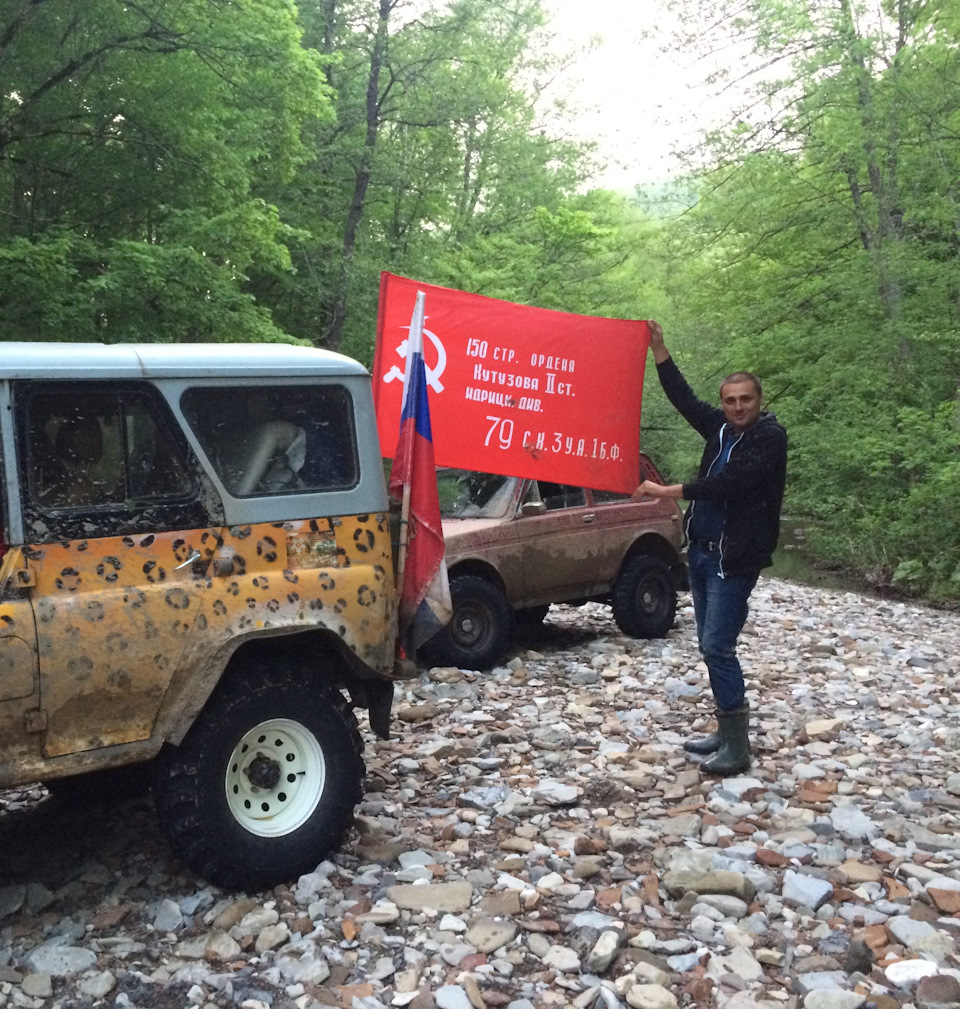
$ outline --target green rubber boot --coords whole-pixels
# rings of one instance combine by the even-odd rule
[[[685,741],[682,745],[684,750],[691,753],[701,755],[715,753],[720,749],[721,743],[719,732],[712,732],[706,736],[698,739],[693,739]]]
[[[720,747],[715,756],[700,765],[703,772],[707,774],[727,777],[739,774],[747,770],[751,763],[748,734],[749,708],[745,706],[732,711],[717,711]]]

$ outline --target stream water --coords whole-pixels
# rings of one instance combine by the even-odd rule
[[[765,569],[765,575],[825,588],[861,592],[873,596],[883,595],[876,587],[848,573],[819,568],[812,564],[807,552],[806,525],[802,520],[783,518],[781,524],[781,535],[772,568]]]

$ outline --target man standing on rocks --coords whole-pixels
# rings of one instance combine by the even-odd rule
[[[749,597],[763,568],[769,566],[777,542],[786,471],[787,435],[772,413],[764,412],[760,379],[751,373],[737,372],[725,377],[720,388],[720,409],[698,399],[671,358],[658,323],[650,321],[651,347],[662,388],[677,411],[707,441],[696,481],[666,486],[649,481],[642,482],[634,495],[690,500],[684,525],[689,542],[689,578],[700,650],[707,666],[717,710],[718,730],[702,739],[684,742],[684,749],[697,754],[716,754],[701,766],[707,773],[727,776],[741,773],[749,767],[748,714],[742,670],[736,654],[737,640],[747,618]]]

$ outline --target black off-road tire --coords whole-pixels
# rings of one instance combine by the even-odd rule
[[[490,668],[508,647],[512,629],[512,611],[501,589],[490,581],[479,576],[463,575],[451,578],[450,585],[453,613],[452,621],[430,641],[428,651],[432,659],[439,664],[474,670]]]
[[[220,683],[179,747],[167,746],[158,757],[154,789],[158,814],[175,852],[200,876],[227,889],[259,889],[292,880],[316,867],[341,840],[363,792],[362,741],[355,716],[341,692],[325,684],[320,673],[280,657],[269,663],[258,659]]]
[[[677,593],[670,567],[659,559],[637,553],[626,561],[614,586],[611,597],[614,618],[621,631],[628,636],[647,639],[664,637],[673,626],[677,604]]]

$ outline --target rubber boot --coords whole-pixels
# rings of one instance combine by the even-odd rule
[[[703,762],[700,766],[704,773],[712,775],[731,776],[739,774],[747,770],[751,764],[748,735],[749,708],[745,706],[732,711],[717,711],[718,728],[721,744],[715,756]]]
[[[684,750],[693,754],[704,755],[714,753],[720,749],[721,743],[719,732],[712,732],[704,737],[685,741],[682,745]]]

